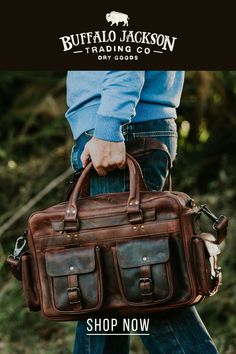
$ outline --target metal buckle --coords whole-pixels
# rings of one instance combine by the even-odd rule
[[[16,259],[17,258],[19,258],[19,256],[26,245],[27,241],[26,242],[25,236],[20,236],[22,237],[19,237],[16,241],[13,253],[13,257]],[[19,245],[21,242],[22,244],[19,247]]]
[[[135,219],[134,221],[135,225],[137,223],[143,223],[143,215],[144,217],[143,211],[142,209],[138,209],[140,210],[136,212],[130,212],[132,213],[127,212],[128,216],[128,219],[131,224],[133,223],[132,217],[133,215]],[[139,213],[139,220],[136,219],[136,217]]]
[[[205,205],[201,205],[199,211],[200,212],[202,212],[207,216],[213,221],[216,223],[217,222],[219,218],[217,218],[217,216],[211,212],[211,210],[204,204]]]
[[[213,229],[213,230],[217,232],[217,225],[226,217],[223,215],[221,215],[218,217],[214,214],[212,212],[205,204],[203,205],[201,205],[197,215],[199,215],[203,212],[208,218],[214,222],[212,227]]]
[[[147,278],[140,278],[139,281],[140,286],[142,282],[143,283],[144,283],[146,290],[145,288],[142,292],[141,290],[141,295],[144,296],[148,295],[152,295],[152,291],[151,291],[153,288],[153,284],[151,279],[146,277]],[[146,289],[147,284],[146,286],[147,283],[150,289],[149,293],[147,287]]]
[[[74,231],[78,231],[80,227],[80,224],[79,219],[76,219],[76,221],[69,221],[63,220],[63,230],[66,231],[72,232]],[[71,225],[67,226],[66,223],[71,223]]]
[[[69,293],[71,293],[76,292],[79,299],[80,300],[74,301],[70,301],[69,300],[70,304],[74,304],[81,303],[81,292],[79,287],[71,287],[67,288],[67,293],[69,298]]]

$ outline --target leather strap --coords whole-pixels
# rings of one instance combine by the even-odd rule
[[[142,300],[146,302],[151,302],[153,299],[153,287],[151,275],[151,267],[150,265],[140,266],[140,275],[141,275],[139,283],[141,296],[142,296]]]
[[[172,161],[167,146],[159,140],[151,138],[142,138],[138,139],[132,140],[126,143],[126,151],[134,157],[137,158],[144,155],[149,153],[155,150],[157,150],[161,151],[166,154],[168,161],[168,167],[167,184],[167,188],[170,192],[172,189],[172,180],[171,175]]]
[[[21,280],[22,280],[20,265],[20,260],[16,258],[14,258],[11,254],[9,257],[8,255],[7,262],[8,266],[9,266],[12,273],[16,279]]]
[[[79,287],[78,278],[78,274],[68,275],[68,286],[67,291],[69,302],[72,305],[77,305],[75,306],[80,308],[78,309],[82,309],[81,296],[81,292]]]
[[[225,238],[227,234],[228,220],[228,218],[222,215],[221,215],[217,223],[215,223],[213,227],[216,232],[217,238],[217,243],[220,244]]]
[[[126,151],[134,157],[136,158],[142,156],[151,152],[154,150],[159,150],[164,152],[168,157],[168,164],[169,170],[172,166],[172,164],[170,155],[167,146],[159,140],[151,138],[140,138],[138,139],[132,140],[127,142],[126,145]]]
[[[208,218],[214,222],[213,225],[213,229],[215,232],[215,242],[218,244],[220,244],[225,238],[227,234],[228,220],[228,218],[223,215],[221,215],[218,217],[205,205],[207,204],[202,204],[204,205],[201,205],[197,214],[195,218],[195,220],[198,220],[201,216],[203,212]]]

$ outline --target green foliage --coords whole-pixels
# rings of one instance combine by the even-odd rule
[[[70,323],[70,333],[68,330],[69,327],[59,323],[49,322],[41,318],[39,314],[31,313],[26,309],[22,295],[22,290],[17,282],[7,278],[4,287],[1,289],[0,296],[1,309],[5,309],[1,312],[0,331],[2,340],[0,343],[1,353],[28,354],[44,353],[51,354],[51,353],[64,354],[71,353],[71,342],[74,331],[74,325]]]
[[[181,104],[178,112],[179,114],[178,125],[180,134],[178,156],[175,163],[176,167],[174,175],[176,178],[176,184],[180,190],[184,188],[192,192],[204,193],[210,190],[208,189],[216,190],[215,183],[223,178],[223,174],[227,176],[224,183],[233,185],[236,175],[230,170],[235,166],[236,158],[234,151],[236,144],[236,135],[235,131],[236,125],[236,92],[236,72],[218,72],[200,71],[187,73]],[[186,126],[187,121],[190,128],[188,132],[183,133],[183,127]],[[232,195],[232,200],[234,199],[234,195]]]
[[[179,117],[177,121],[179,133],[178,155],[175,162],[173,173],[175,189],[184,191],[194,197],[197,203],[206,202],[215,213],[224,213],[230,217],[229,234],[221,257],[224,279],[219,294],[204,301],[198,308],[206,325],[217,344],[221,354],[232,354],[236,352],[236,319],[235,315],[236,299],[236,287],[235,282],[236,260],[234,253],[236,242],[233,231],[236,227],[235,194],[236,174],[235,170],[236,156],[234,152],[236,145],[236,71],[199,72],[187,72],[181,104],[178,110]],[[64,116],[66,108],[65,95],[65,72],[4,71],[0,73],[0,227],[52,180],[69,167],[72,142],[70,130]],[[4,264],[1,269],[0,278],[0,352],[4,354],[13,353],[18,354],[52,354],[71,353],[75,323],[55,323],[44,320],[38,313],[29,313],[25,306],[19,283],[11,277],[3,259],[11,252],[16,237],[22,234],[28,217],[32,211],[42,209],[63,200],[66,187],[60,185],[34,206],[34,208],[0,236],[0,263]],[[144,353],[136,340],[132,345],[132,354]]]

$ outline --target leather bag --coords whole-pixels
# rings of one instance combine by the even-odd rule
[[[137,316],[192,305],[217,292],[221,281],[221,269],[218,265],[219,245],[226,236],[228,220],[222,215],[218,218],[204,205],[197,207],[192,198],[182,192],[162,191],[147,191],[139,164],[131,155],[127,154],[127,162],[130,178],[130,192],[114,193],[92,196],[88,196],[89,173],[92,167],[91,163],[84,169],[70,195],[69,200],[33,214],[29,219],[26,234],[17,240],[14,253],[8,257],[8,263],[14,275],[22,281],[24,294],[27,305],[31,311],[41,311],[46,318],[52,320],[75,320],[101,316]],[[204,213],[214,222],[212,232],[203,232],[200,227],[200,219]],[[161,149],[166,155],[171,166],[170,157],[166,149]]]

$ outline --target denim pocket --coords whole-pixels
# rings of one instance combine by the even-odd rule
[[[166,145],[170,154],[172,162],[175,159],[177,150],[177,140],[178,136],[177,132],[173,131],[143,131],[141,132],[137,132],[133,133],[133,137],[134,139],[143,138],[153,138],[159,140]]]
[[[167,146],[172,161],[176,158],[177,145],[177,141],[178,135],[176,127],[175,119],[162,119],[154,121],[149,121],[137,123],[132,125],[131,129],[132,133],[129,137],[131,139],[147,138],[151,138],[159,140]],[[144,178],[148,187],[153,190],[160,190],[163,188],[168,171],[168,162],[166,154],[159,150],[154,150],[147,156],[141,157],[138,159],[144,174]]]
[[[72,148],[71,155],[71,165],[74,172],[76,172],[81,169],[83,168],[82,163],[80,157],[84,149],[85,144],[90,140],[92,136],[89,136],[84,133],[75,141],[75,143]]]

